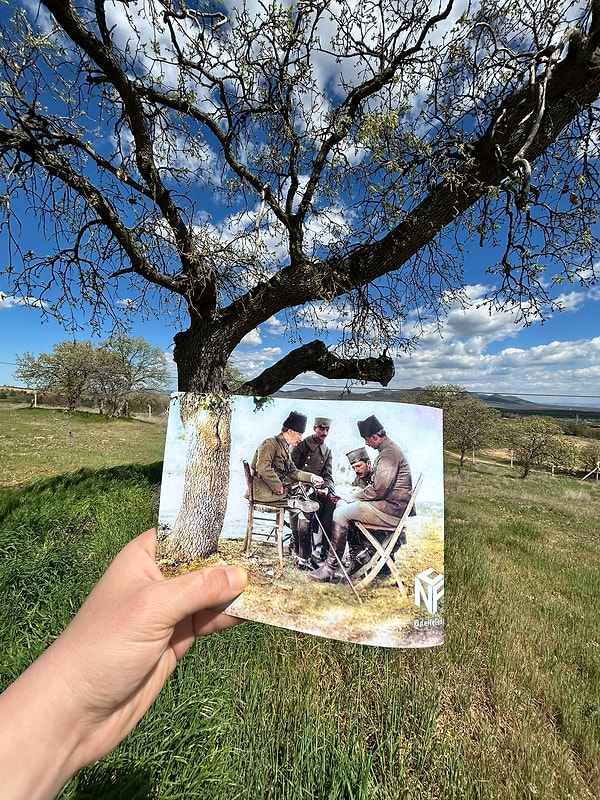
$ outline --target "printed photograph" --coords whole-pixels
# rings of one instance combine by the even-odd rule
[[[250,578],[245,592],[227,608],[227,612],[246,619],[349,642],[389,647],[430,647],[444,643],[444,514],[442,412],[436,408],[398,403],[352,400],[326,401],[307,399],[237,397],[225,399],[179,392],[171,397],[160,499],[157,561],[167,577],[204,566],[232,564],[245,568]]]

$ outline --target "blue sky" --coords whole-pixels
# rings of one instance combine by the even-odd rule
[[[485,294],[486,285],[476,282],[484,271],[466,263],[470,308],[451,308],[440,330],[433,326],[423,334],[420,346],[410,355],[401,355],[396,362],[396,375],[390,386],[405,388],[435,384],[456,383],[470,390],[515,394],[535,401],[600,407],[600,333],[598,322],[600,307],[600,287],[587,288],[569,287],[562,298],[565,311],[555,313],[543,324],[536,322],[525,329],[510,311],[495,311],[477,305]],[[15,295],[3,274],[0,281],[0,384],[13,384],[15,357],[28,351],[35,355],[51,351],[53,344],[72,337],[52,319],[44,320],[41,309],[35,305],[28,307],[24,298]],[[249,378],[276,361],[291,348],[283,332],[284,320],[276,317],[262,325],[242,342],[234,354],[233,361]],[[173,334],[179,329],[162,320],[143,320],[134,318],[132,335],[141,336],[171,359]],[[319,376],[307,373],[293,382],[293,386],[324,386],[324,380]],[[0,236],[0,264],[7,264],[7,242]],[[77,333],[76,339],[94,338],[90,329]],[[304,340],[312,338],[309,329],[302,331]],[[481,265],[482,253],[478,252],[477,261]],[[335,338],[335,330],[331,330],[332,342]]]

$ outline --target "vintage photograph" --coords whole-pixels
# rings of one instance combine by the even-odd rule
[[[398,403],[351,400],[328,401],[305,399],[236,397],[227,400],[178,392],[171,397],[159,510],[158,563],[166,576],[207,565],[232,564],[244,567],[250,576],[246,591],[226,609],[235,616],[345,641],[389,647],[427,647],[444,643],[444,506],[442,444],[442,412],[437,408]]]

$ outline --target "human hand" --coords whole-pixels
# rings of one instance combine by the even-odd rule
[[[4,732],[0,732],[0,781],[8,798],[52,798],[79,768],[98,759],[114,748],[144,715],[181,658],[198,636],[227,628],[240,621],[218,609],[242,593],[247,579],[244,571],[234,567],[202,569],[166,580],[155,563],[156,531],[150,530],[130,542],[116,557],[65,631],[0,697],[0,711]]]
[[[320,486],[324,483],[324,479],[320,476],[316,474],[311,474],[311,483],[315,486]]]

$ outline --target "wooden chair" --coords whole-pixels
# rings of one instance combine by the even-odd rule
[[[247,461],[243,460],[244,472],[248,489],[248,514],[244,548],[245,555],[249,555],[253,538],[259,538],[266,542],[271,542],[276,545],[280,564],[282,568],[284,564],[283,555],[283,543],[286,506],[275,506],[254,501],[252,475],[250,467]]]
[[[354,585],[358,591],[369,586],[377,576],[386,563],[395,580],[402,595],[406,598],[407,592],[392,556],[392,552],[398,541],[414,506],[423,478],[422,472],[413,487],[411,497],[403,514],[396,525],[374,524],[364,523],[356,520],[352,521],[370,544],[375,548],[375,552],[369,561],[353,574],[359,579]],[[374,536],[374,531],[385,531],[389,532],[382,543]]]

